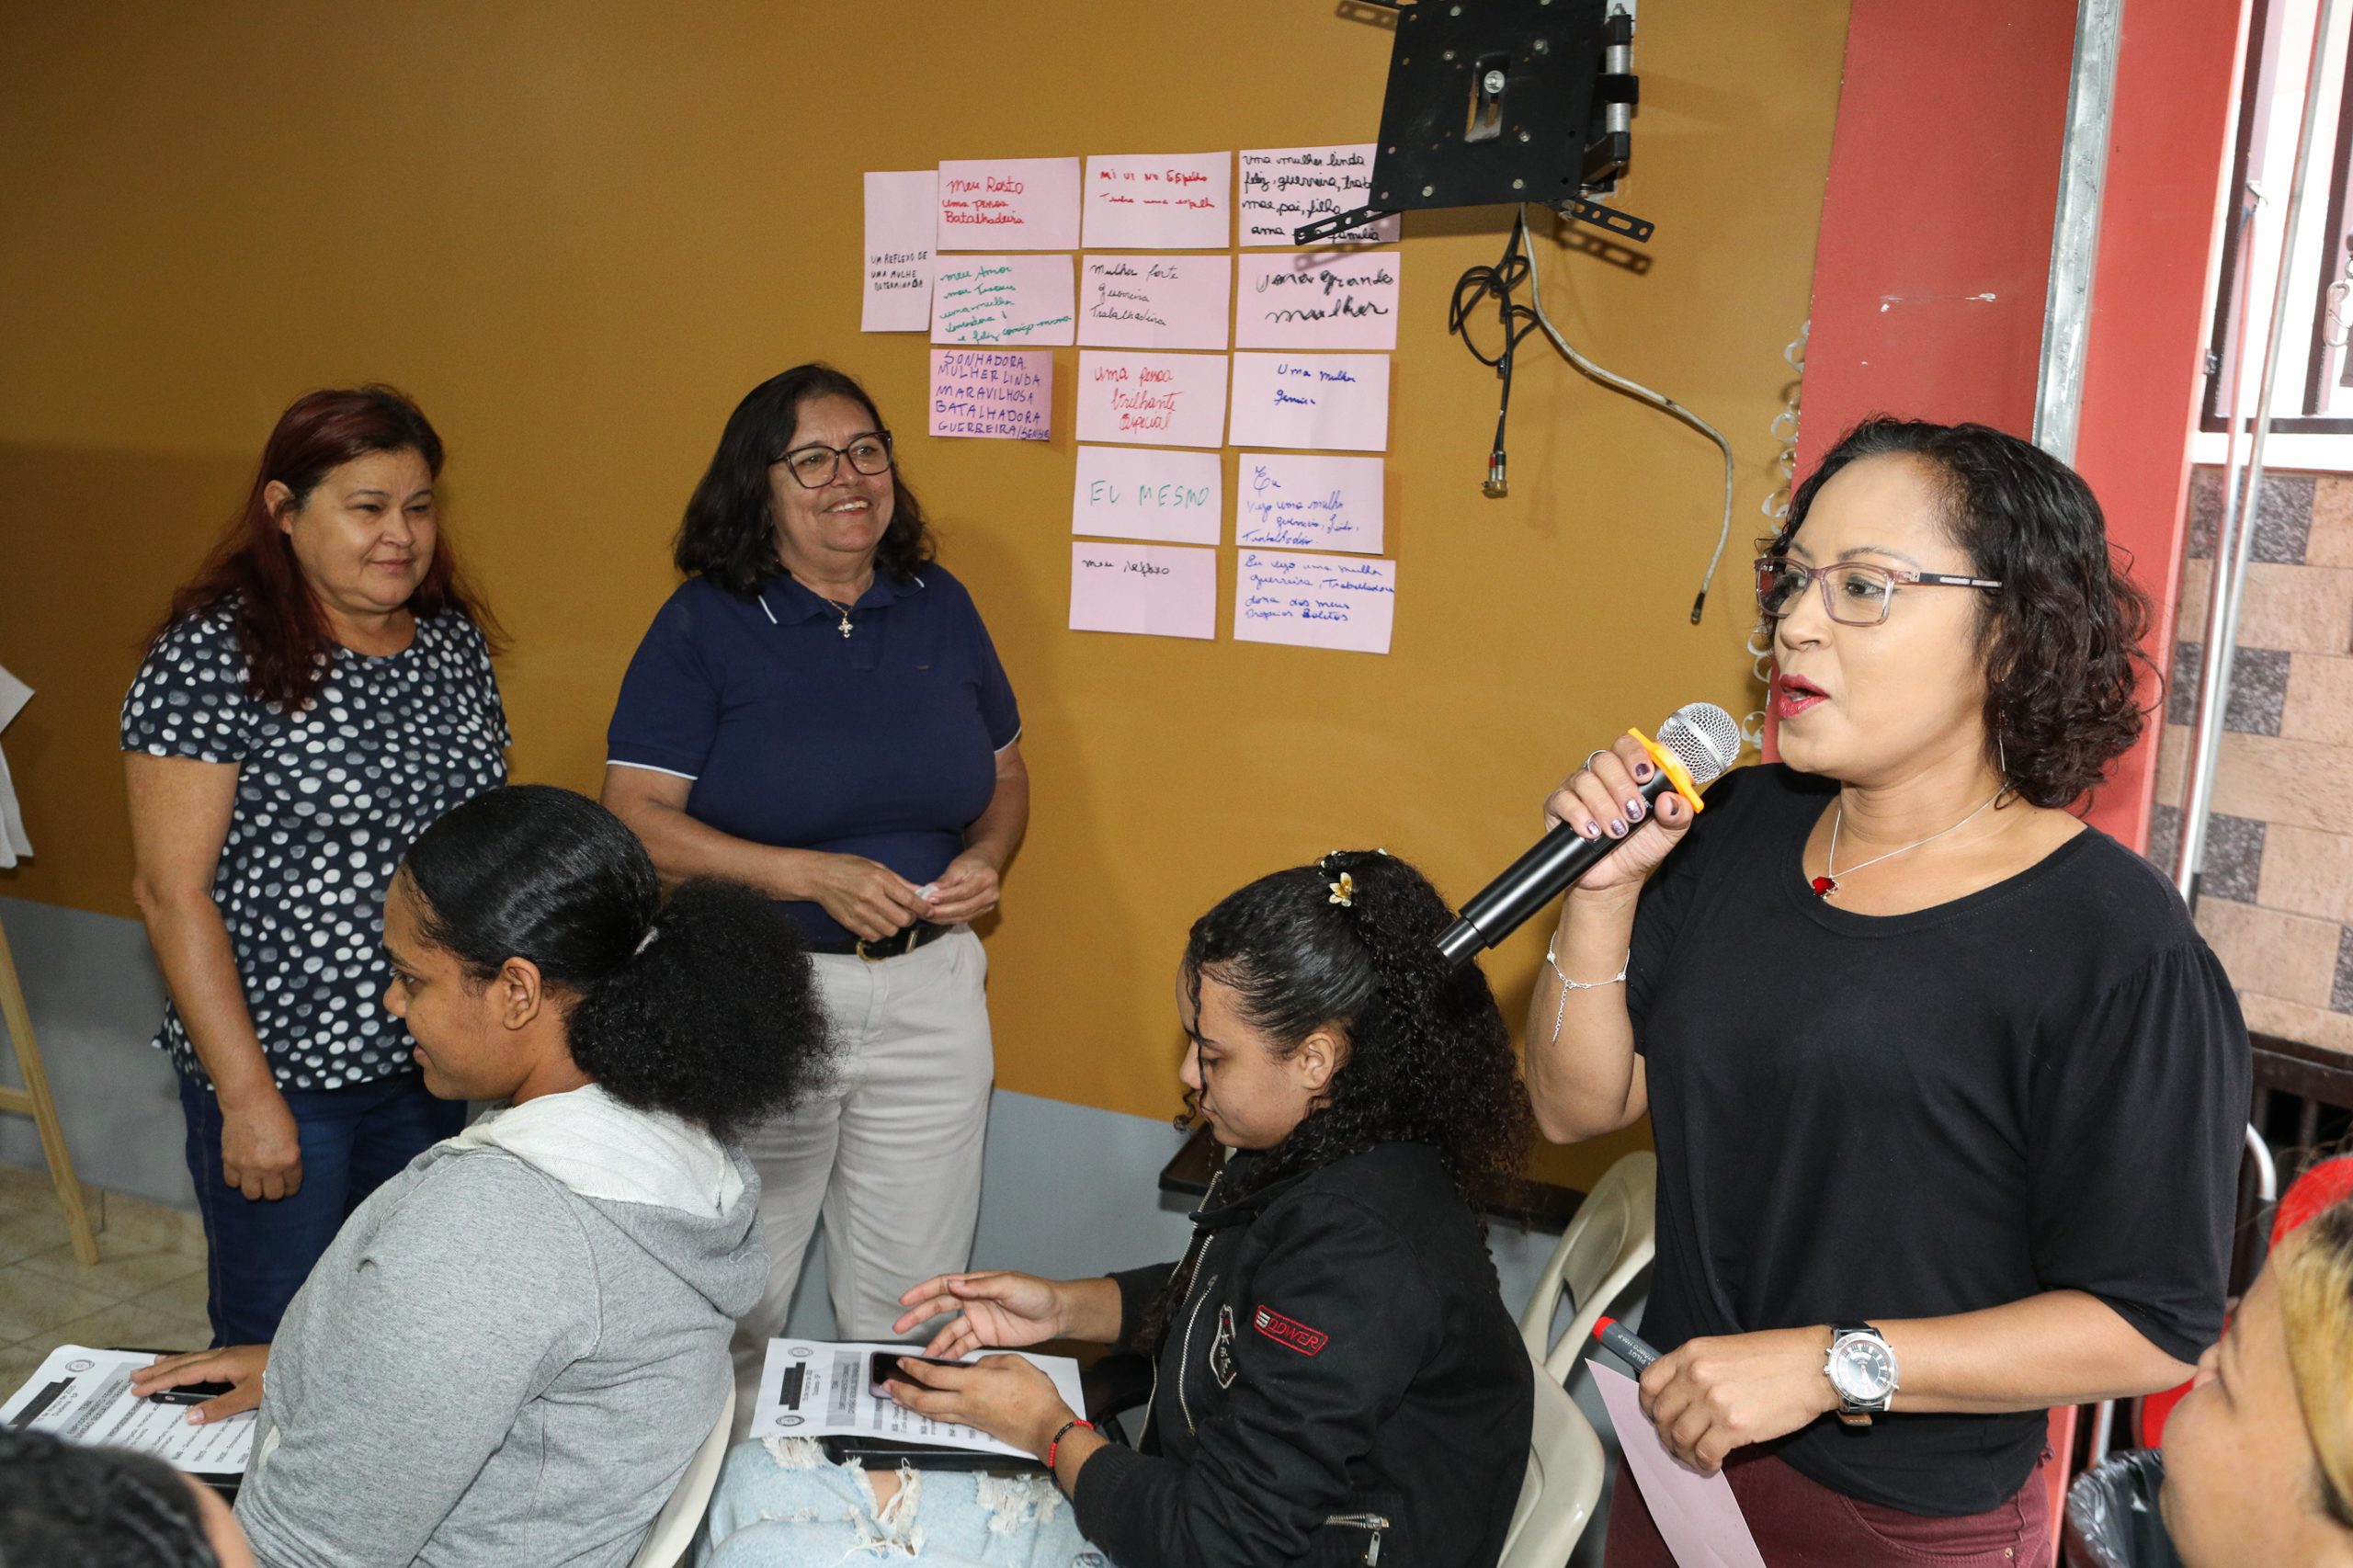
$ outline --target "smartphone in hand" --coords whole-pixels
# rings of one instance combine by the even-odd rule
[[[953,1368],[968,1365],[956,1359],[922,1357],[910,1353],[875,1352],[870,1355],[870,1383],[872,1392],[879,1396],[889,1397],[885,1384],[892,1381],[912,1383],[917,1382],[897,1365],[902,1358],[924,1365]]]
[[[153,1403],[189,1405],[194,1405],[233,1392],[234,1384],[225,1381],[200,1381],[158,1392],[147,1397]]]

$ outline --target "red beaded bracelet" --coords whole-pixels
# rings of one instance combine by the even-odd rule
[[[1090,1431],[1097,1430],[1093,1423],[1079,1417],[1066,1422],[1059,1428],[1051,1440],[1045,1457],[1045,1463],[1050,1471],[1055,1468],[1060,1441],[1074,1428],[1083,1427]]]

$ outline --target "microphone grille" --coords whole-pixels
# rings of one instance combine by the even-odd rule
[[[1676,753],[1698,786],[1705,787],[1727,771],[1738,757],[1742,743],[1738,724],[1726,710],[1711,703],[1695,702],[1678,710],[1663,722],[1657,733],[1658,742]]]

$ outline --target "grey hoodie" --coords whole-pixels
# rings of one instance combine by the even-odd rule
[[[355,1210],[290,1307],[269,1355],[254,1456],[236,1511],[265,1568],[624,1568],[720,1411],[731,1377],[727,1348],[733,1320],[757,1302],[767,1265],[756,1221],[757,1179],[745,1158],[676,1119],[627,1109],[594,1085],[505,1111],[428,1150]]]

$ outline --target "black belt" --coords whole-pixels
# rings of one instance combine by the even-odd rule
[[[871,940],[859,938],[808,942],[807,950],[813,953],[837,956],[855,955],[868,961],[878,961],[911,953],[959,928],[954,926],[919,922],[884,937]]]

